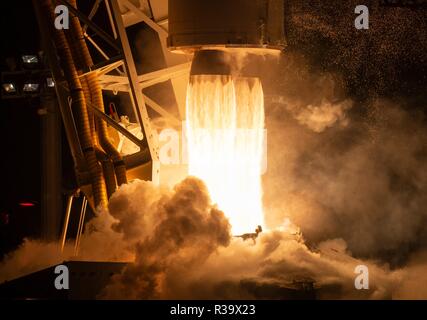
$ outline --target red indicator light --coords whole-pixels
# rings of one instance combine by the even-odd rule
[[[31,207],[35,206],[35,204],[30,202],[23,202],[19,203],[19,206],[24,207]]]

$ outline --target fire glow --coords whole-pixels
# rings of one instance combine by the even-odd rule
[[[264,135],[264,103],[262,86],[258,78],[239,78],[221,75],[192,75],[187,91],[186,117],[188,145],[189,174],[200,178],[206,183],[212,199],[230,220],[233,234],[252,232],[259,225],[263,226],[262,193],[261,179]]]

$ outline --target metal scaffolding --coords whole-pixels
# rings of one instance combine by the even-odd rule
[[[57,0],[57,4],[68,6],[70,16],[78,17],[82,25],[86,41],[103,57],[103,61],[97,62],[94,66],[80,74],[80,78],[85,77],[89,73],[96,72],[103,91],[118,92],[129,94],[133,112],[132,116],[136,121],[141,130],[142,140],[115,119],[88,103],[88,108],[92,109],[94,116],[101,119],[133,143],[139,147],[139,152],[122,157],[129,171],[149,164],[151,172],[151,176],[143,178],[150,179],[155,183],[159,182],[160,163],[158,157],[158,147],[149,117],[148,108],[152,109],[159,117],[165,119],[174,126],[180,126],[185,114],[185,95],[191,63],[187,56],[169,52],[167,48],[168,25],[167,14],[167,0],[158,0],[154,1],[142,0],[136,5],[135,1],[121,0],[94,0],[89,16],[75,8],[66,0]],[[80,142],[76,124],[70,104],[70,92],[62,71],[57,51],[52,41],[53,37],[53,29],[44,18],[44,13],[39,1],[33,0],[33,3],[42,37],[43,47],[49,62],[55,84],[55,89],[67,139],[69,143],[78,184],[74,194],[83,191],[85,206],[91,195],[87,188],[90,184],[90,175]],[[142,22],[157,33],[166,67],[143,74],[138,74],[128,37],[128,28]],[[175,99],[177,103],[179,118],[144,93],[144,89],[166,81],[170,81]],[[70,198],[61,238],[61,248],[65,243],[71,206]],[[94,20],[100,12],[100,5],[106,6],[102,13],[107,15],[103,21],[108,21],[107,25],[100,26],[95,24]],[[83,216],[86,210],[81,209],[75,252],[78,253],[78,242],[82,232]]]

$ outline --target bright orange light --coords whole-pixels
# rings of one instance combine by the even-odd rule
[[[230,220],[233,234],[253,232],[258,225],[263,225],[261,174],[264,132],[264,106],[262,86],[258,78],[235,78],[230,76],[210,75],[191,76],[187,92],[187,107],[186,105],[189,174],[201,178],[206,184],[213,200]]]

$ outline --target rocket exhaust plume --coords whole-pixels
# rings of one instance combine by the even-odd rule
[[[202,179],[206,184],[213,200],[229,219],[232,226],[233,235],[252,231],[259,225],[263,226],[262,195],[261,179],[264,133],[264,103],[262,87],[259,78],[245,78],[226,75],[192,75],[188,86],[186,106],[189,174]]]

